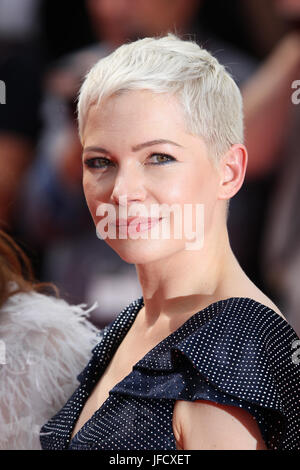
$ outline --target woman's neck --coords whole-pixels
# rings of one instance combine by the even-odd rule
[[[218,300],[229,297],[239,279],[245,281],[246,276],[237,261],[230,247],[227,230],[225,230],[222,237],[218,234],[218,240],[211,243],[207,242],[204,248],[198,251],[184,250],[178,252],[170,257],[141,265],[136,265],[138,276],[142,289],[145,307],[143,311],[143,322],[148,326],[168,323],[184,316],[189,316],[210,304]]]

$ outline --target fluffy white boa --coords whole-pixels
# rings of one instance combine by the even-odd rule
[[[32,292],[16,294],[10,297],[0,310],[0,342],[1,346],[0,365],[0,449],[40,449],[39,433],[40,427],[60,409],[78,386],[77,376],[89,360],[93,347],[101,340],[102,332],[92,325],[88,318],[90,312],[96,305],[87,310],[85,304],[74,306],[68,304],[63,300]]]

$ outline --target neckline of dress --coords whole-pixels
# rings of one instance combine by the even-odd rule
[[[114,334],[112,330],[115,325],[118,329],[120,324],[122,326],[123,332],[119,338],[117,344],[109,350],[109,355],[106,366],[96,379],[95,386],[99,380],[100,380],[111,361],[118,348],[131,328],[138,314],[144,305],[144,298],[143,295],[129,304],[116,318],[111,324],[106,336],[99,344],[100,349],[105,343],[109,342],[110,334]],[[133,372],[134,368],[148,356],[157,348],[173,336],[187,324],[192,318],[201,314],[206,310],[229,299],[225,299],[214,302],[191,316],[180,326],[173,332],[164,338],[156,345],[152,348],[136,363],[132,367],[131,371],[109,391],[109,395],[100,406],[81,427],[71,439],[71,436],[74,428],[90,395],[92,394],[94,387],[92,389],[85,400],[79,413],[75,419],[68,437],[68,448],[80,435],[83,430],[94,420],[96,416],[102,412],[111,396],[111,392],[119,387]],[[77,390],[78,393],[82,386],[82,383]],[[126,319],[124,324],[121,320]]]
[[[255,303],[261,307],[263,307],[273,314],[275,317],[280,319],[286,325],[292,328],[288,321],[268,306],[252,298],[248,297],[243,297],[233,296],[225,299],[221,299],[214,302],[208,305],[207,306],[191,315],[186,321],[173,332],[161,341],[163,341],[178,331],[194,318],[200,315],[207,310],[215,307],[216,305],[218,311],[216,315],[219,313],[219,305],[226,302],[226,306],[230,301],[235,301],[235,302],[248,300]],[[142,307],[145,305],[143,295],[137,300],[139,303],[139,308],[133,318],[132,324],[135,320]],[[130,309],[132,303],[126,308]]]

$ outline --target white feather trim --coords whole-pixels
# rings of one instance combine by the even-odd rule
[[[0,449],[40,449],[39,430],[44,423],[59,411],[78,386],[77,376],[86,365],[91,356],[92,350],[102,337],[102,332],[92,325],[88,318],[90,312],[95,306],[85,310],[86,304],[74,306],[68,304],[63,300],[34,292],[14,294],[2,307],[0,313],[0,339],[5,346],[5,364],[0,364]]]

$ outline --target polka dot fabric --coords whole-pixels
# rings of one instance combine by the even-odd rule
[[[80,384],[63,408],[41,428],[40,439],[42,448],[52,450],[72,449],[76,450],[176,450],[176,443],[172,427],[173,408],[176,400],[194,401],[202,399],[243,408],[249,412],[257,422],[268,450],[300,450],[300,365],[292,360],[294,341],[300,339],[291,326],[274,311],[250,298],[233,297],[215,302],[192,316],[178,329],[163,340],[134,365],[131,372],[110,391],[109,397],[71,440],[72,431],[85,403],[144,304],[142,296],[125,308],[112,323],[105,328],[102,339],[93,350],[92,359],[78,377]]]

